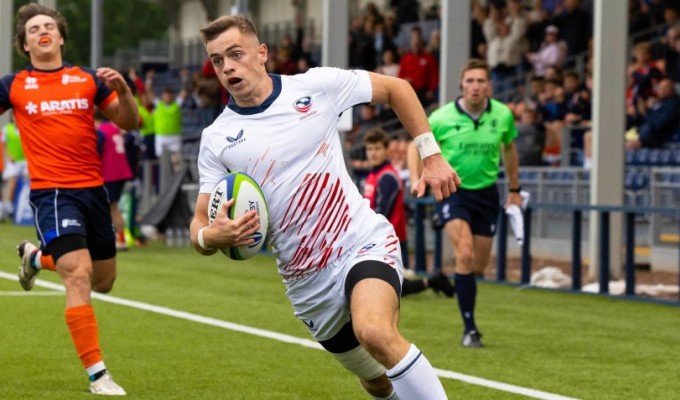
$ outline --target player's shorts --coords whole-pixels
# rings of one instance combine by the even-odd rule
[[[110,203],[115,203],[119,201],[123,190],[124,185],[127,180],[117,180],[119,181],[106,182],[105,187],[108,194],[108,198]]]
[[[469,225],[473,234],[483,236],[492,237],[495,233],[500,210],[499,194],[496,184],[489,187],[477,190],[469,190],[460,188],[449,197],[436,205],[437,218],[439,223],[443,226],[449,221],[456,219],[464,219]]]
[[[304,323],[315,340],[322,342],[333,338],[350,320],[349,300],[346,296],[345,285],[347,277],[353,267],[365,261],[376,261],[385,267],[387,276],[393,276],[396,270],[396,276],[393,283],[398,286],[399,293],[403,279],[401,252],[398,239],[391,225],[386,221],[367,235],[347,255],[322,269],[301,279],[285,282],[287,289],[286,293],[294,308],[296,317]]]
[[[155,134],[155,156],[159,157],[166,151],[171,153],[175,153],[180,152],[182,139],[181,135],[161,135]]]
[[[6,162],[4,171],[2,175],[2,180],[8,180],[11,178],[25,177],[24,178],[28,177],[28,174],[26,160],[15,162],[9,162],[11,161]]]
[[[109,259],[115,256],[115,236],[110,211],[110,206],[105,188],[102,186],[92,188],[80,189],[48,189],[32,190],[30,194],[30,204],[34,212],[37,234],[42,246],[43,250],[48,251],[52,242],[56,239],[72,235],[73,242],[82,243],[83,237],[93,260]],[[74,245],[69,249],[74,250],[86,247],[79,245]],[[65,246],[60,242],[60,248]]]

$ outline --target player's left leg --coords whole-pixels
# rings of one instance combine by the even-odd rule
[[[345,285],[346,294],[350,302],[353,329],[357,339],[370,355],[387,369],[386,374],[400,399],[446,399],[446,394],[429,361],[414,344],[410,343],[398,332],[400,278],[394,267],[379,261],[369,260],[360,262],[352,268],[348,274]]]

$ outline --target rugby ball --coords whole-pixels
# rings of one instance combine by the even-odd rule
[[[269,215],[266,200],[260,187],[250,176],[237,172],[229,174],[218,182],[211,193],[208,211],[208,218],[211,225],[224,203],[234,197],[235,201],[228,210],[228,218],[233,219],[237,218],[252,210],[257,211],[260,221],[260,228],[250,237],[254,240],[253,244],[220,249],[226,256],[235,260],[246,260],[258,253],[264,244],[268,227]]]

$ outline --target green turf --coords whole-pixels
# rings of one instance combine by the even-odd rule
[[[680,392],[680,339],[680,307],[540,290],[522,290],[507,286],[484,283],[479,285],[477,319],[488,348],[479,350],[463,349],[458,345],[462,328],[455,301],[426,292],[402,300],[401,333],[417,344],[436,368],[570,397],[588,399],[674,399]],[[95,304],[105,359],[116,380],[128,391],[132,399],[368,399],[351,376],[325,352],[96,300]],[[187,248],[167,248],[157,243],[120,254],[118,279],[112,296],[146,303],[308,339],[306,328],[293,317],[272,257],[260,257],[244,262],[233,262],[221,255],[203,257]],[[63,318],[64,296],[0,296],[0,399],[66,399],[93,398],[87,391],[86,377],[75,354]],[[14,246],[22,238],[34,239],[34,229],[0,224],[0,271],[14,273],[18,264]],[[524,396],[443,378],[444,387],[451,399],[520,399]],[[0,278],[0,294],[20,290],[19,283]],[[39,279],[58,282],[57,274],[43,271]],[[51,292],[37,286],[34,291]]]

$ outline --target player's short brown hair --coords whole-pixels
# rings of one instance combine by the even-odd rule
[[[16,50],[23,56],[30,59],[30,56],[28,52],[24,50],[24,46],[26,38],[26,24],[29,20],[38,15],[45,15],[54,19],[61,35],[65,42],[67,38],[68,30],[68,26],[65,18],[57,11],[51,8],[35,3],[30,3],[19,8],[16,15],[15,44]],[[61,49],[63,55],[63,44]]]
[[[257,29],[252,21],[248,18],[242,15],[237,15],[235,16],[222,16],[210,22],[208,26],[200,30],[200,35],[204,44],[206,44],[224,32],[235,27],[243,34],[251,34],[257,37]]]

